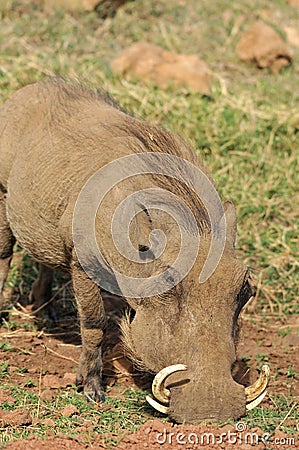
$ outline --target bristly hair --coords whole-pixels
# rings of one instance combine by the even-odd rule
[[[127,310],[124,316],[120,320],[119,324],[121,332],[121,337],[122,341],[126,354],[132,362],[133,364],[138,370],[146,372],[152,372],[143,362],[137,354],[135,350],[133,342],[131,333],[130,318],[130,312],[131,311]]]
[[[114,108],[130,116],[130,113],[124,108],[113,98],[109,92],[102,88],[95,87],[88,84],[88,82],[83,82],[77,78],[74,77],[70,78],[66,78],[60,75],[56,75],[43,82],[45,86],[49,86],[53,85],[60,89],[63,94],[69,98],[78,99],[82,99],[94,101],[99,100],[103,101]]]
[[[172,156],[181,158],[189,162],[204,173],[212,185],[213,182],[207,170],[191,148],[181,138],[170,131],[166,130],[136,119],[130,116],[126,116],[125,122],[116,125],[114,132],[124,136],[125,133],[134,138],[131,142],[131,150],[137,154],[146,152],[155,153],[163,153],[163,162],[171,168],[171,172],[178,177],[168,176],[161,173],[161,165],[158,158],[156,165],[152,160],[150,168],[151,178],[155,181],[156,185],[183,199],[190,209],[196,219],[197,225],[200,233],[210,232],[210,222],[208,213],[203,202],[188,184],[194,185],[191,171],[187,168],[174,162]],[[185,183],[179,180],[188,180],[189,184]],[[167,161],[167,154],[169,157]]]

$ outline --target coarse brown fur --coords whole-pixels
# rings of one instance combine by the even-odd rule
[[[101,384],[101,345],[106,323],[100,288],[82,268],[75,249],[72,228],[73,212],[80,190],[93,174],[112,161],[127,155],[151,152],[178,156],[192,163],[212,181],[201,161],[183,140],[171,132],[156,127],[130,116],[108,95],[88,89],[80,84],[56,79],[27,86],[14,93],[0,112],[0,295],[7,275],[15,239],[42,264],[40,274],[32,289],[32,299],[40,305],[51,297],[52,269],[70,271],[81,323],[82,351],[76,382],[83,385],[86,397],[101,402],[104,396]],[[138,364],[147,370],[155,372],[170,364],[185,363],[188,367],[189,384],[171,387],[170,416],[177,421],[197,422],[204,419],[224,420],[239,417],[245,413],[245,400],[244,387],[233,381],[230,368],[235,360],[235,332],[239,311],[252,294],[246,268],[235,258],[234,249],[236,222],[234,207],[228,202],[224,204],[227,226],[226,247],[217,268],[206,282],[199,284],[198,278],[210,245],[211,231],[208,213],[202,202],[188,185],[171,177],[160,175],[153,164],[149,169],[150,174],[128,179],[119,187],[113,188],[97,213],[95,227],[98,244],[107,260],[114,267],[129,274],[139,269],[145,278],[165,269],[171,274],[171,264],[180,244],[180,235],[174,220],[163,212],[153,213],[145,209],[138,214],[129,231],[133,246],[141,252],[150,248],[148,237],[152,229],[161,229],[167,238],[167,251],[160,258],[145,265],[128,261],[116,252],[110,233],[110,226],[116,206],[126,197],[137,190],[149,188],[162,188],[183,199],[192,212],[197,224],[197,231],[187,222],[186,227],[189,234],[199,233],[201,241],[199,254],[192,268],[186,277],[166,292],[149,297],[127,298],[128,303],[136,311],[133,319],[125,318],[122,325],[123,337],[129,352]],[[91,270],[98,271],[97,263],[86,253],[86,258]],[[184,180],[190,176],[179,166],[174,169]]]

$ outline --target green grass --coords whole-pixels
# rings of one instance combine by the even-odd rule
[[[103,21],[94,13],[72,15],[57,11],[53,14],[44,14],[37,2],[31,7],[28,1],[5,1],[0,10],[2,17],[0,36],[2,56],[0,71],[0,100],[4,101],[12,92],[23,85],[57,73],[67,76],[76,76],[93,85],[106,88],[129,110],[139,116],[174,130],[191,142],[211,171],[223,198],[233,200],[237,207],[239,224],[238,253],[253,270],[256,281],[260,288],[256,308],[258,312],[286,314],[298,314],[298,261],[298,218],[294,206],[298,200],[299,94],[297,80],[299,49],[293,49],[294,65],[276,75],[239,63],[234,49],[240,32],[258,17],[264,18],[271,25],[282,30],[285,25],[296,25],[299,15],[297,10],[278,0],[271,4],[272,15],[267,1],[251,1],[231,6],[227,1],[203,2],[190,1],[185,5],[175,0],[171,2],[139,0],[127,3],[114,18]],[[170,88],[163,91],[140,80],[130,81],[114,77],[109,67],[109,60],[127,45],[139,40],[147,40],[177,52],[198,53],[209,63],[214,75],[211,99],[190,93],[185,89],[176,91]]]
[[[116,445],[124,434],[134,431],[149,418],[150,409],[144,401],[145,393],[132,389],[124,389],[120,387],[118,396],[108,396],[103,408],[98,408],[94,405],[86,402],[83,395],[77,394],[73,389],[66,391],[59,391],[52,401],[41,401],[37,393],[12,385],[6,385],[5,390],[9,389],[10,393],[15,400],[13,404],[6,402],[0,406],[5,411],[14,411],[20,408],[28,408],[33,419],[32,425],[25,427],[2,427],[0,435],[0,446],[16,439],[25,439],[33,434],[39,437],[46,437],[55,428],[55,435],[64,436],[70,438],[76,438],[82,431],[82,427],[89,426],[83,441],[93,440],[100,435],[105,443],[112,446]],[[61,410],[69,405],[74,405],[78,409],[70,418],[64,415]],[[51,419],[54,423],[47,425],[47,419]]]
[[[232,199],[237,206],[238,220],[238,254],[252,270],[258,289],[258,296],[250,308],[250,315],[261,321],[285,318],[299,313],[298,254],[298,202],[299,108],[298,71],[299,49],[293,48],[294,65],[276,75],[239,63],[235,47],[241,32],[258,18],[262,18],[284,36],[283,26],[298,27],[299,10],[289,7],[285,0],[275,0],[270,4],[265,0],[248,0],[244,2],[180,0],[136,0],[123,6],[113,19],[100,20],[95,13],[73,15],[59,11],[46,15],[37,1],[3,0],[0,6],[1,27],[0,32],[1,61],[0,68],[0,105],[14,91],[24,85],[57,73],[67,77],[78,77],[93,85],[107,88],[123,106],[136,115],[174,130],[191,142],[212,173],[223,199]],[[185,89],[176,91],[171,88],[163,90],[137,80],[120,79],[112,74],[108,61],[122,49],[139,40],[148,41],[162,46],[170,51],[199,54],[211,66],[213,83],[211,97],[205,97],[190,93]],[[123,399],[108,398],[108,403],[113,409],[99,413],[90,405],[86,404],[82,397],[72,392],[61,393],[53,402],[40,404],[36,394],[29,395],[12,385],[13,393],[20,406],[29,406],[34,417],[42,418],[51,417],[55,422],[55,431],[72,435],[80,422],[79,418],[60,418],[55,411],[68,403],[74,404],[80,412],[80,416],[95,423],[95,431],[99,433],[119,433],[121,429],[133,430],[147,418],[146,409],[140,401],[144,394],[134,390],[126,391]],[[276,397],[274,411],[258,408],[247,416],[248,424],[272,431],[288,413],[292,406],[289,399]],[[17,263],[13,265],[7,285],[10,289],[17,289],[20,296],[27,296],[36,271],[31,259],[18,250],[25,267]],[[2,443],[11,438],[22,437],[32,433],[45,437],[47,430],[41,423],[22,430],[1,430]],[[9,366],[3,361],[0,365],[0,375],[4,380],[9,374]],[[257,363],[264,361],[264,355],[257,355]],[[281,429],[291,433],[290,429],[281,424]],[[16,408],[4,403],[3,409]],[[294,369],[290,367],[289,372],[292,378]]]

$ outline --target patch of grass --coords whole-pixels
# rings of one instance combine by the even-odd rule
[[[17,348],[13,345],[8,341],[9,342],[0,342],[0,350],[5,352],[8,351],[15,351],[16,349]]]
[[[0,379],[5,377],[8,376],[9,376],[9,362],[5,361],[0,361]]]
[[[287,434],[292,435],[296,434],[296,423],[298,423],[299,416],[296,402],[290,400],[284,396],[279,395],[277,396],[271,396],[272,407],[267,409],[262,407],[256,408],[250,411],[249,412],[245,420],[246,425],[252,428],[257,426],[265,432],[274,433],[275,429],[279,429]]]
[[[149,418],[149,409],[144,402],[144,393],[133,389],[119,390],[119,396],[108,396],[105,404],[101,407],[86,402],[83,395],[78,394],[74,391],[65,391],[58,393],[52,401],[41,401],[37,394],[20,388],[16,386],[7,386],[5,390],[9,389],[11,394],[15,399],[15,403],[12,404],[7,402],[3,403],[1,407],[8,412],[20,408],[29,408],[31,414],[33,419],[33,424],[28,427],[10,427],[3,430],[5,432],[0,434],[0,445],[16,439],[25,438],[33,435],[44,437],[48,435],[49,430],[53,429],[53,421],[55,425],[55,433],[63,436],[75,438],[82,433],[82,427],[87,427],[89,436],[91,438],[102,436],[104,443],[111,445],[116,445],[119,441],[120,437],[126,433],[134,431]],[[63,413],[63,409],[70,405],[76,407],[77,411],[69,417]],[[51,421],[49,426],[49,418]]]

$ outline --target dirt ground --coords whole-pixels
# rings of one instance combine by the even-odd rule
[[[33,305],[23,306],[19,305],[18,325],[15,330],[9,331],[5,328],[5,323],[0,330],[1,342],[10,342],[18,351],[0,351],[0,361],[9,361],[10,373],[9,384],[20,384],[28,373],[33,383],[27,389],[38,393],[41,401],[55,398],[58,388],[71,389],[75,381],[75,369],[80,353],[80,340],[75,312],[58,315],[62,318],[57,325],[47,331],[27,331],[19,325],[23,322],[28,322],[28,314]],[[299,395],[298,380],[289,376],[289,367],[293,366],[294,372],[299,373],[298,354],[299,338],[298,334],[299,318],[293,316],[289,322],[275,322],[270,320],[266,323],[253,323],[249,316],[243,314],[242,328],[238,349],[239,358],[235,370],[235,378],[247,386],[255,380],[258,373],[257,368],[262,361],[268,361],[271,367],[271,381],[263,407],[267,409],[276,408],[272,396],[279,394],[294,398]],[[191,449],[207,448],[214,449],[251,449],[253,443],[255,449],[274,448],[299,448],[296,440],[288,447],[289,437],[277,429],[270,443],[262,430],[255,428],[248,430],[244,422],[240,421],[237,425],[226,425],[222,427],[204,426],[187,426],[165,423],[154,417],[148,421],[135,433],[125,435],[117,447],[121,450],[136,448]],[[128,360],[123,355],[118,328],[116,324],[118,317],[122,314],[125,305],[122,301],[107,294],[105,298],[105,305],[109,319],[109,331],[105,342],[104,361],[104,379],[111,396],[118,388],[114,384],[117,379],[118,385],[125,387],[140,387],[140,384],[150,386],[151,379],[135,371]],[[32,449],[59,450],[70,449],[74,450],[88,448],[88,444],[84,444],[79,440],[67,439],[55,435],[53,430],[46,439],[32,438],[26,441],[22,440],[13,442],[5,447],[9,450]],[[30,418],[30,410],[17,408],[11,412],[0,411],[0,422],[18,426],[25,426],[37,420]],[[0,389],[0,402],[15,402],[8,390]],[[97,440],[92,442],[92,449],[108,448],[100,436]],[[27,374],[19,373],[22,366],[28,369]],[[296,429],[298,424],[288,423]],[[64,414],[73,414],[68,409]]]

